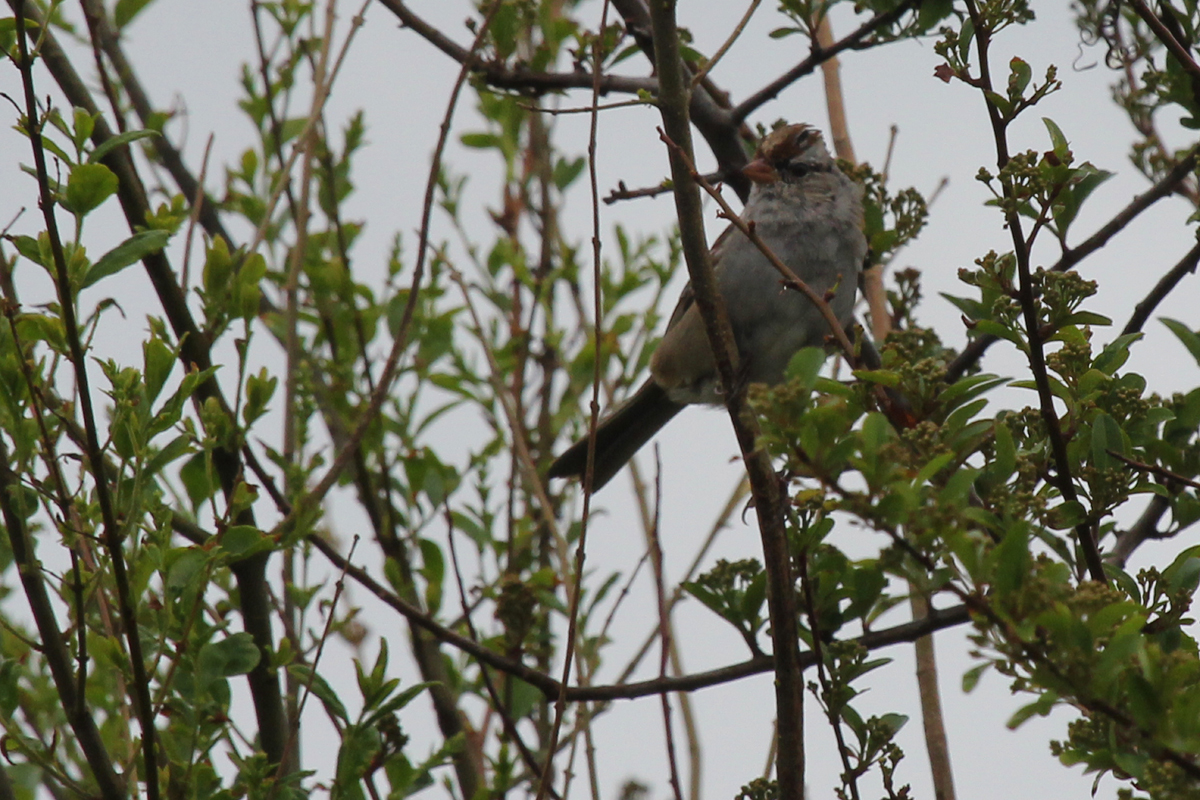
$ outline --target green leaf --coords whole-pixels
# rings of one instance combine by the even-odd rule
[[[95,118],[84,109],[77,107],[73,109],[73,120],[74,124],[73,135],[73,140],[77,150],[82,151],[84,145],[92,134],[95,124]]]
[[[368,717],[363,722],[368,725],[374,726],[382,719],[393,714],[407,705],[425,691],[439,684],[435,682],[422,682],[409,687],[393,698],[384,703]]]
[[[118,29],[123,28],[131,22],[135,16],[145,8],[153,0],[117,0],[114,10],[114,21]]]
[[[1043,117],[1042,120],[1048,131],[1051,139],[1054,152],[1061,159],[1065,161],[1069,155],[1069,145],[1065,136],[1059,127],[1054,121],[1047,117]]]
[[[996,566],[994,581],[997,592],[1000,596],[1008,595],[1020,587],[1027,572],[1030,556],[1028,532],[1024,524],[1018,524],[1009,529],[1004,538],[995,550]]]
[[[871,412],[864,418],[861,435],[863,454],[873,456],[878,453],[879,449],[893,438],[893,430],[885,415],[878,412]]]
[[[1078,500],[1071,500],[1063,503],[1049,510],[1048,515],[1048,521],[1051,527],[1057,530],[1072,528],[1085,521],[1087,517],[1087,511]]]
[[[256,527],[252,525],[237,525],[229,527],[221,536],[220,541],[221,547],[235,560],[241,559],[262,551],[269,550],[273,545],[272,539]]]
[[[1168,318],[1161,318],[1162,323],[1167,326],[1186,347],[1198,364],[1200,364],[1200,335],[1194,332],[1185,324],[1176,320]]]
[[[994,426],[994,459],[988,468],[988,478],[998,484],[1003,482],[1011,476],[1016,466],[1016,446],[1011,432],[1003,421],[997,421]]]
[[[197,658],[197,673],[205,673],[209,679],[221,678],[248,673],[256,667],[261,657],[261,653],[249,632],[237,632],[224,639],[203,646]]]
[[[143,342],[143,368],[145,391],[148,400],[152,402],[157,398],[173,366],[175,355],[160,338],[153,337]]]
[[[953,12],[953,0],[926,0],[920,4],[917,19],[916,27],[919,32],[923,33],[927,32]]]
[[[1089,325],[1103,327],[1112,326],[1112,319],[1103,315],[1094,312],[1080,311],[1070,315],[1063,321],[1062,325]]]
[[[143,473],[143,478],[150,478],[159,472],[162,468],[191,451],[192,437],[184,433],[175,438],[151,457],[146,463]]]
[[[161,135],[155,130],[135,130],[133,131],[126,131],[115,135],[106,140],[94,149],[88,156],[88,163],[98,163],[110,152],[116,148],[144,138]]]
[[[820,370],[824,363],[826,356],[825,350],[818,348],[809,347],[803,348],[792,356],[787,369],[787,377],[799,379],[803,386],[810,389],[814,386]]]
[[[78,164],[71,169],[63,201],[66,208],[74,214],[82,216],[95,209],[117,190],[119,183],[117,176],[107,167],[101,164]]]
[[[1018,57],[1014,56],[1010,61],[1010,68],[1011,74],[1009,84],[1009,97],[1014,100],[1021,98],[1029,84],[1032,77],[1032,70],[1028,63]]]
[[[336,690],[318,673],[314,671],[308,665],[294,664],[289,666],[288,670],[297,680],[298,684],[309,689],[322,703],[329,714],[345,722],[350,722],[348,713],[340,699]]]
[[[1093,467],[1100,470],[1120,468],[1121,464],[1117,459],[1108,454],[1110,450],[1127,456],[1127,449],[1123,432],[1116,420],[1107,414],[1100,413],[1093,422],[1091,447]]]
[[[1057,695],[1052,692],[1048,691],[1045,695],[1021,708],[1011,716],[1007,723],[1008,729],[1015,729],[1034,716],[1045,716],[1049,714],[1057,700]]]
[[[158,230],[149,230],[136,233],[98,259],[88,270],[83,280],[81,288],[89,287],[104,278],[117,273],[147,256],[161,250],[165,246],[171,235],[168,231]],[[102,169],[108,169],[100,165]]]
[[[977,685],[980,679],[990,666],[990,663],[984,662],[969,669],[963,674],[962,681],[962,690],[964,694],[971,693]]]
[[[968,19],[963,21],[958,40],[959,60],[965,63],[969,61],[971,45],[975,35],[975,29],[972,20]]]
[[[553,173],[553,180],[556,187],[560,192],[564,190],[572,183],[576,180],[583,170],[586,164],[585,160],[582,156],[570,161],[560,158],[555,165]]]
[[[497,147],[501,141],[497,135],[490,133],[464,133],[460,138],[461,143],[467,147],[477,149],[487,149]]]
[[[1111,376],[1125,363],[1129,356],[1129,347],[1144,336],[1141,332],[1137,332],[1120,336],[1106,346],[1093,362],[1093,368]]]
[[[920,471],[912,482],[913,486],[920,487],[930,480],[956,457],[954,452],[947,452],[939,455],[930,460]]]
[[[854,370],[853,375],[858,379],[867,382],[892,387],[899,385],[900,381],[900,375],[892,370]]]

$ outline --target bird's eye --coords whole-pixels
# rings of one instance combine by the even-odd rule
[[[807,175],[811,172],[811,167],[807,164],[800,162],[789,162],[783,166],[784,170],[794,177],[803,177]]]

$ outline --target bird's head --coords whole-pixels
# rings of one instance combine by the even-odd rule
[[[764,185],[778,182],[793,183],[798,182],[814,172],[827,172],[835,168],[834,162],[826,149],[820,131],[803,123],[781,126],[765,136],[759,144],[754,158],[741,172],[754,183]]]

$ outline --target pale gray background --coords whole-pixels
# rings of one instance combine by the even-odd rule
[[[896,263],[922,269],[927,299],[920,317],[958,347],[966,339],[958,314],[937,292],[968,294],[955,273],[988,250],[1011,246],[996,210],[981,207],[987,191],[972,178],[980,166],[994,167],[995,157],[981,97],[962,83],[944,84],[931,76],[939,61],[928,40],[846,55],[842,71],[851,130],[859,159],[881,165],[891,124],[900,128],[891,170],[892,185],[930,192],[943,175],[951,178],[921,237]],[[354,255],[358,279],[379,286],[393,231],[404,233],[410,265],[428,160],[457,66],[373,4],[326,110],[331,127],[360,107],[366,109],[367,145],[357,156],[347,217],[368,222]],[[125,45],[156,105],[185,111],[183,123],[170,128],[197,172],[206,139],[215,133],[208,188],[220,194],[223,164],[234,163],[255,137],[238,107],[240,66],[254,54],[247,3],[158,0],[128,30]],[[1147,185],[1125,158],[1133,130],[1110,101],[1102,48],[1082,49],[1064,3],[1038,3],[1038,22],[1003,35],[993,49],[993,71],[1003,77],[1010,54],[1026,57],[1039,79],[1047,64],[1056,64],[1066,87],[1027,114],[1011,130],[1012,149],[1050,149],[1040,115],[1056,119],[1078,158],[1116,172],[1073,227],[1077,243]],[[947,722],[959,798],[1088,797],[1093,778],[1057,765],[1048,752],[1047,739],[1062,736],[1069,712],[1031,721],[1014,734],[1003,723],[1026,699],[1009,696],[1005,679],[989,673],[972,695],[962,695],[959,676],[971,665],[962,629],[937,636]],[[689,409],[660,436],[664,490],[662,534],[669,574],[679,576],[740,473],[728,424],[718,412]],[[692,695],[703,733],[705,798],[728,798],[763,769],[773,712],[771,678],[762,676]],[[1190,246],[1186,203],[1164,200],[1079,270],[1102,285],[1088,307],[1124,324],[1134,304]],[[659,701],[650,698],[619,704],[595,724],[602,795],[611,799],[627,777],[648,783],[655,799],[669,796]],[[602,195],[623,179],[631,188],[660,181],[666,169],[652,108],[608,112],[600,119],[599,168]],[[896,662],[876,674],[859,706],[865,714],[901,709],[912,717],[899,740],[908,755],[899,776],[920,797],[931,797],[909,647],[882,651]],[[767,40],[763,33],[783,23],[765,2],[750,27],[712,75],[738,101],[805,55],[802,39]],[[160,313],[143,274],[135,267],[85,293],[84,309],[106,296],[118,298],[127,318],[108,315],[97,354],[139,366],[144,315]],[[630,570],[644,547],[623,475],[600,498],[589,541],[588,568],[599,574]],[[691,601],[677,611],[678,633],[689,672],[744,659],[744,647],[731,628]],[[14,232],[40,231],[33,180],[17,170],[17,162],[31,163],[27,142],[11,130],[16,114],[9,105],[0,135],[0,226],[26,206]],[[1167,393],[1196,384],[1195,362],[1161,325],[1153,321],[1132,354],[1156,391]],[[458,146],[456,138],[446,154],[450,169],[472,176],[465,212],[481,241],[493,235],[481,204],[498,205],[494,157]],[[654,624],[652,587],[644,573],[616,621],[602,682],[607,682]],[[601,207],[607,256],[615,256],[611,228],[621,222],[634,234],[662,233],[673,221],[672,201],[664,197]],[[713,53],[744,9],[742,3],[684,2],[678,11],[702,52]],[[821,83],[814,76],[789,89],[750,120],[767,124],[780,117],[827,127]],[[840,768],[830,731],[809,701],[809,782],[813,797],[830,797]],[[328,780],[335,756],[315,703],[309,706],[303,745],[307,763]],[[413,9],[466,45],[469,3],[413,2]],[[113,200],[88,223],[85,241],[96,256],[129,234]],[[373,661],[377,635],[392,639],[394,666],[404,663],[405,627],[387,613],[368,613],[372,634],[364,654]],[[739,525],[722,537],[710,559],[752,557],[760,551],[753,528]],[[1158,312],[1200,327],[1194,279],[1189,278]],[[884,537],[842,524],[833,539],[854,557],[869,556],[886,544]],[[420,757],[433,718],[423,698],[407,709],[402,719]],[[586,192],[578,192],[566,212],[567,236],[583,244],[591,234]],[[557,117],[558,146],[586,152],[587,117]],[[322,667],[344,678],[345,700],[353,707],[352,653],[340,647],[326,653]],[[480,421],[459,418],[439,432],[448,453],[463,452]],[[987,371],[1019,376],[1024,365],[1009,345],[996,345],[985,361]],[[51,300],[49,283],[22,264],[22,297],[29,306]],[[468,92],[455,119],[455,135],[481,128]],[[0,91],[20,97],[17,70],[0,67]],[[283,362],[267,337],[260,333],[258,358],[271,367]],[[335,528],[346,536],[367,530],[348,513],[338,513]],[[360,4],[340,2],[339,41]],[[1002,396],[1007,404],[1033,403],[1031,394],[1013,389]],[[641,75],[645,60],[635,56],[615,71]],[[1173,119],[1163,125],[1176,146],[1186,142]],[[1052,264],[1057,255],[1047,239],[1036,263]],[[55,93],[48,75],[39,70],[39,94]],[[1114,797],[1117,782],[1101,781],[1098,797]],[[583,8],[590,25],[599,22],[600,3]],[[373,610],[365,593],[351,586],[349,597]],[[434,238],[453,237],[443,221],[435,219]],[[834,17],[838,36],[852,28],[845,15]],[[1103,328],[1095,334],[1098,347],[1116,334]],[[588,99],[580,92],[562,103],[579,106]],[[360,547],[357,561],[373,558],[370,547]],[[91,56],[81,53],[75,64],[87,70]],[[652,656],[642,677],[652,677],[657,659]],[[171,249],[178,265],[182,236]]]

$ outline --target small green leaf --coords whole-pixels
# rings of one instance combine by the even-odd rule
[[[969,669],[963,674],[962,681],[962,690],[964,694],[970,693],[974,690],[983,674],[990,668],[990,663],[985,662]]]
[[[162,340],[155,336],[143,342],[143,372],[147,399],[152,402],[157,398],[174,363],[175,355]]]
[[[202,646],[197,659],[197,670],[207,672],[213,677],[226,677],[250,673],[259,662],[261,653],[249,632],[237,632],[222,640]]]
[[[1127,448],[1125,442],[1125,437],[1118,423],[1109,414],[1099,413],[1093,423],[1091,447],[1092,451],[1092,462],[1094,467],[1101,470],[1121,468],[1121,463],[1109,454],[1109,450],[1127,456]]]
[[[1010,61],[1010,77],[1008,90],[1010,99],[1017,100],[1021,98],[1029,84],[1032,76],[1032,70],[1028,63],[1018,57],[1014,56]]]
[[[1161,318],[1162,323],[1167,326],[1186,347],[1198,364],[1200,364],[1200,335],[1193,331],[1185,324],[1176,320],[1168,318]]]
[[[994,584],[999,595],[1004,596],[1011,593],[1020,587],[1027,572],[1030,556],[1028,531],[1023,524],[1018,524],[1009,529],[995,551],[996,565]]]
[[[1045,695],[1021,708],[1011,716],[1007,723],[1008,729],[1015,729],[1034,716],[1045,716],[1049,714],[1057,700],[1057,695],[1048,691]]]
[[[855,370],[853,374],[858,379],[869,383],[873,383],[891,387],[899,385],[900,379],[900,375],[892,370]]]
[[[71,169],[64,198],[64,206],[74,214],[82,216],[95,209],[117,190],[119,183],[117,176],[107,167],[101,164],[77,164]]]
[[[82,151],[84,145],[92,134],[95,124],[95,118],[84,109],[77,107],[73,109],[73,121],[74,125],[73,136],[74,143],[78,151]]]
[[[586,164],[585,160],[582,156],[570,161],[560,158],[555,165],[553,173],[553,180],[556,187],[559,191],[563,191],[572,183],[576,180],[583,170]]]
[[[1016,466],[1016,446],[1011,432],[1005,423],[997,421],[994,426],[994,459],[988,469],[988,478],[998,484],[1007,480],[1012,474]]]
[[[490,133],[464,133],[460,138],[461,143],[467,147],[477,149],[487,149],[496,147],[500,144],[500,140],[497,135]]]
[[[1075,527],[1086,520],[1087,514],[1086,510],[1078,500],[1071,500],[1063,503],[1049,510],[1048,515],[1048,522],[1054,530],[1063,530]]]
[[[307,665],[299,664],[288,665],[288,671],[296,678],[298,685],[308,688],[321,702],[329,714],[345,722],[349,722],[348,712],[333,687],[322,676]]]
[[[799,379],[802,385],[811,389],[815,383],[820,370],[824,363],[826,356],[824,349],[808,347],[802,349],[792,356],[787,369],[787,377]]]
[[[1065,136],[1059,127],[1054,121],[1047,117],[1043,117],[1042,120],[1048,130],[1051,140],[1053,149],[1056,155],[1061,159],[1065,161],[1069,153],[1069,145]]]
[[[153,0],[117,0],[114,10],[114,21],[118,29],[123,28],[131,22],[135,16],[145,8]]]
[[[160,135],[156,130],[135,130],[133,131],[126,131],[115,135],[106,140],[94,149],[88,156],[88,163],[98,163],[112,150],[123,145],[145,138]]]
[[[220,542],[222,549],[235,559],[241,559],[262,551],[270,549],[273,541],[254,525],[236,525],[228,528],[220,537]]]
[[[98,259],[88,270],[83,280],[81,288],[86,288],[105,278],[117,273],[147,256],[162,250],[171,236],[170,232],[161,230],[147,230],[136,233]],[[106,170],[102,165],[97,165]]]

